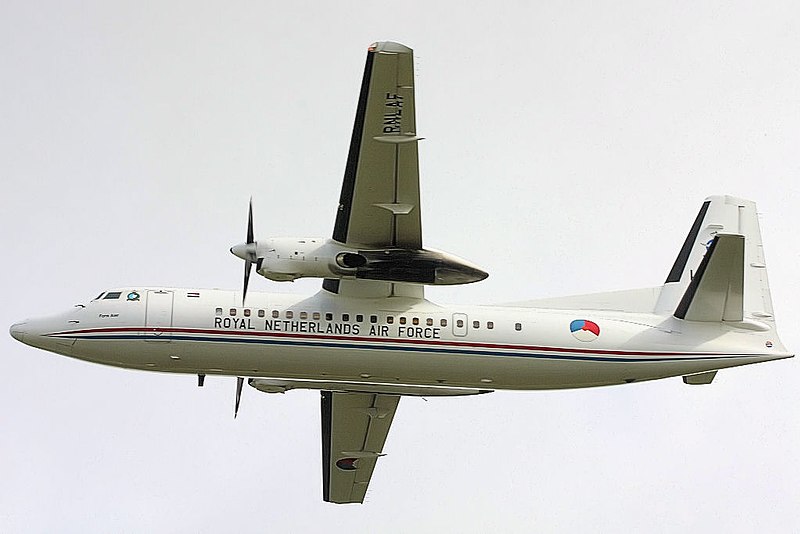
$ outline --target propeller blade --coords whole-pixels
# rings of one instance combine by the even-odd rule
[[[246,243],[237,244],[230,249],[231,253],[245,261],[244,271],[243,290],[242,304],[244,307],[253,263],[257,263],[259,270],[261,267],[262,259],[258,257],[258,244],[254,241],[253,220],[253,213],[252,196],[249,203]]]
[[[243,291],[243,296],[242,305],[245,305],[246,296],[252,267],[252,262],[248,258],[245,262],[244,274]]]
[[[235,400],[235,409],[234,418],[236,419],[239,410],[241,395],[243,384],[244,379],[241,377],[237,377],[236,393]]]
[[[246,244],[250,244],[254,242],[253,221],[253,216],[252,197],[250,198],[249,207],[248,224],[247,231]]]

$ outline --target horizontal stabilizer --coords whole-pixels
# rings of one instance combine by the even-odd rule
[[[694,321],[716,322],[727,321],[742,321],[744,306],[744,251],[745,239],[743,235],[727,234],[718,234],[712,240],[704,257],[685,292],[674,314],[676,318]]]

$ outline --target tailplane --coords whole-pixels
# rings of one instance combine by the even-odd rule
[[[691,280],[674,314],[676,318],[694,321],[717,322],[728,321],[739,322],[743,321],[744,311],[744,255],[745,245],[743,236],[735,234],[718,234],[712,241],[700,265]]]

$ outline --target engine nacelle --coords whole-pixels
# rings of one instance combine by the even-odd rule
[[[274,238],[258,242],[258,273],[274,281],[289,281],[304,277],[339,279],[361,279],[434,285],[449,285],[470,283],[485,279],[489,275],[477,267],[457,257],[438,251],[423,249],[415,250],[392,248],[376,250],[356,250],[333,240],[321,238]]]
[[[330,277],[336,268],[336,256],[341,250],[330,240],[323,238],[271,238],[258,241],[258,273],[274,281],[290,281],[304,277]]]

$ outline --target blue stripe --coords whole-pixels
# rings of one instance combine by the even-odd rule
[[[688,357],[658,357],[636,358],[583,356],[558,354],[480,350],[464,350],[434,347],[425,347],[391,346],[368,344],[354,344],[323,342],[283,340],[278,339],[246,338],[227,339],[218,337],[175,335],[162,336],[130,334],[116,334],[100,336],[88,335],[60,336],[61,337],[88,340],[148,340],[193,341],[223,343],[245,343],[266,345],[323,348],[397,351],[422,353],[475,355],[495,357],[512,357],[582,361],[607,362],[678,362],[685,361],[734,359],[757,357],[757,354],[749,354],[714,356]]]

